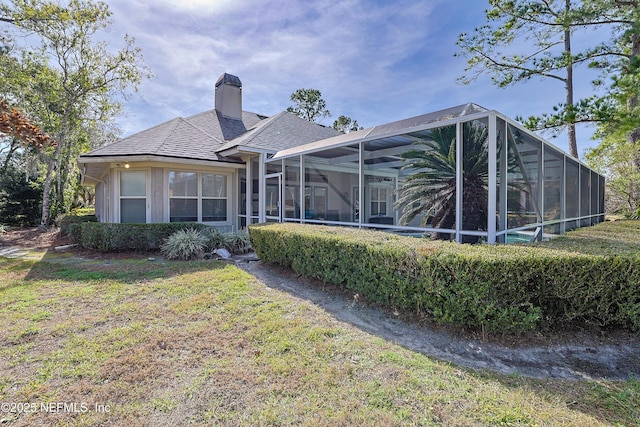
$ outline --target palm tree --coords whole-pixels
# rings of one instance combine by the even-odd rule
[[[398,198],[395,204],[398,209],[402,208],[401,223],[406,225],[418,216],[422,215],[421,226],[425,227],[429,223],[431,227],[441,229],[455,229],[456,209],[456,126],[448,126],[432,130],[428,139],[423,138],[414,144],[420,147],[406,152],[401,156],[407,161],[404,170],[416,171],[403,181],[402,186],[398,191]],[[463,124],[462,162],[463,192],[462,199],[463,203],[462,230],[486,230],[488,210],[488,127],[482,122],[475,121]],[[430,238],[436,240],[451,240],[451,233],[441,232],[433,232]],[[475,243],[480,239],[476,236],[463,236],[463,243]]]

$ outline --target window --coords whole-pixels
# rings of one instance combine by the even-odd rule
[[[388,188],[384,187],[371,187],[371,216],[386,216],[387,214]]]
[[[169,179],[170,216],[170,222],[197,222],[198,218],[198,213],[197,209],[198,201],[198,179],[196,173],[180,172],[169,172]]]
[[[227,220],[227,177],[224,175],[208,174],[201,174],[202,190],[202,222],[218,222]]]
[[[169,171],[169,222],[227,222],[228,214],[227,209],[228,201],[227,176],[218,174],[200,174],[193,172],[183,172]]]
[[[146,171],[122,171],[120,174],[120,223],[146,223],[147,218],[146,211],[146,191],[147,187],[146,180]]]

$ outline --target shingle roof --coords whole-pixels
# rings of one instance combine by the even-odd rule
[[[342,133],[332,128],[304,120],[289,112],[283,111],[259,123],[252,129],[237,138],[227,142],[219,151],[225,150],[237,146],[244,146],[253,148],[269,150],[274,152],[305,144],[322,139],[333,137]]]
[[[253,127],[260,122],[267,118],[267,116],[262,116],[254,113],[242,111],[242,121],[237,120],[222,116],[217,110],[210,110],[189,117],[185,119],[202,130],[218,139],[222,143],[233,139],[247,132],[247,130]]]
[[[222,117],[216,110],[210,110],[185,118],[176,118],[85,154],[81,157],[98,157],[121,156],[150,155],[203,160],[225,160],[215,153],[224,145],[225,141],[238,137],[265,118],[254,113],[244,112],[242,121]]]
[[[238,146],[278,152],[280,157],[300,152],[340,145],[363,138],[390,133],[397,131],[487,110],[475,104],[471,103],[347,134],[342,134],[332,128],[306,121],[289,112],[282,112],[268,118],[257,114],[243,111],[242,121],[224,117],[214,109],[185,118],[177,118],[151,128],[85,154],[81,157],[99,157],[149,155],[199,160],[222,161],[228,160],[216,153]]]

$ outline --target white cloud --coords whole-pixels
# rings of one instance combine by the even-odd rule
[[[159,0],[159,2],[168,6],[176,10],[185,11],[197,14],[203,14],[218,13],[230,10],[242,3],[241,1],[237,0]]]
[[[128,33],[134,36],[156,78],[143,84],[141,91],[146,102],[127,105],[130,115],[138,118],[127,123],[149,127],[162,121],[203,111],[213,107],[213,86],[220,73],[227,72],[239,76],[244,85],[244,109],[265,114],[275,114],[290,105],[289,95],[299,88],[320,89],[334,117],[324,120],[329,125],[340,114],[350,115],[366,127],[471,101],[509,115],[537,113],[555,104],[553,88],[534,82],[503,90],[495,88],[487,78],[469,86],[460,86],[455,79],[464,72],[464,58],[454,58],[457,35],[483,23],[485,5],[478,3],[425,0],[402,0],[391,2],[360,0],[336,0],[317,2],[298,0],[264,1],[253,0],[233,1],[206,0],[145,2],[126,0],[109,0],[115,27],[113,36]]]
[[[353,103],[353,97],[366,97],[377,90],[398,84],[396,64],[410,56],[427,36],[429,24],[436,3],[432,1],[414,2],[398,2],[382,7],[373,7],[369,2],[352,0],[326,3],[296,1],[274,2],[236,2],[232,8],[228,3],[219,7],[199,9],[197,3],[160,2],[153,7],[113,1],[116,22],[122,17],[142,48],[147,61],[158,77],[157,83],[146,86],[162,93],[182,94],[177,102],[184,104],[202,98],[193,94],[212,90],[212,82],[224,71],[238,75],[246,85],[245,106],[256,105],[267,109],[268,114],[287,108],[290,93],[301,87],[314,87],[322,90],[324,96],[340,105],[347,102]]]

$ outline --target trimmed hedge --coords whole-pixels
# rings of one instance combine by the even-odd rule
[[[66,236],[69,236],[74,243],[79,243],[81,240],[81,224],[87,222],[97,222],[97,217],[91,214],[81,215],[67,214],[69,215],[64,215],[56,219],[56,222],[60,230],[60,233]]]
[[[437,321],[494,332],[520,332],[576,320],[598,325],[618,325],[633,331],[640,331],[640,258],[633,256],[583,254],[537,245],[464,245],[448,242],[435,242],[376,231],[334,227],[289,224],[251,225],[249,229],[252,246],[262,260],[291,268],[299,274],[347,287],[379,303],[432,316]]]
[[[81,224],[81,231],[79,244],[83,247],[101,252],[114,252],[131,250],[138,251],[147,251],[158,250],[167,238],[177,231],[192,228],[200,231],[211,227],[200,223],[150,223],[146,224],[132,223],[106,223],[88,222]]]

